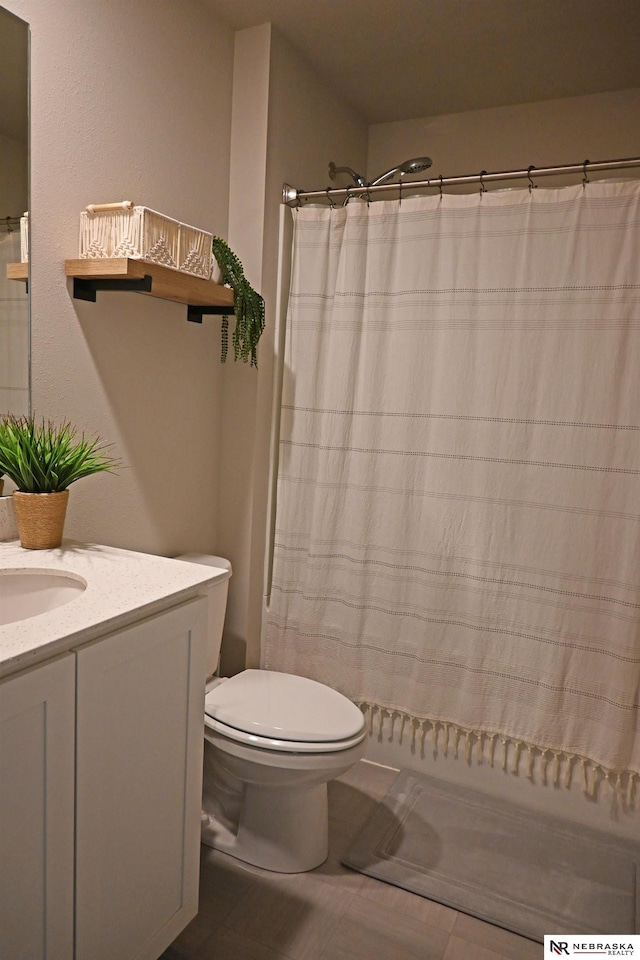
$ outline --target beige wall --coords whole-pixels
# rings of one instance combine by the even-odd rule
[[[365,123],[325,85],[276,30],[265,24],[236,34],[236,63],[244,76],[234,87],[230,221],[229,241],[241,256],[251,282],[259,282],[266,303],[267,325],[259,350],[259,371],[228,366],[224,374],[224,436],[221,454],[222,476],[219,549],[233,561],[234,573],[230,591],[222,664],[224,673],[243,668],[245,657],[249,665],[258,665],[263,593],[272,398],[277,264],[278,224],[283,180],[296,185],[328,183],[328,162],[333,159],[365,165],[367,131]],[[257,200],[249,213],[245,194],[249,189]]]
[[[496,108],[375,125],[369,128],[368,176],[372,178],[406,159],[425,154],[433,158],[433,166],[424,176],[429,177],[461,175],[488,170],[526,169],[529,165],[542,166],[640,156],[640,88],[602,94]],[[538,181],[541,186],[559,186],[563,180],[552,178]]]
[[[2,0],[9,10],[31,23],[31,168],[33,403],[36,414],[72,420],[78,427],[110,440],[126,465],[117,477],[104,475],[81,481],[73,488],[66,533],[70,536],[156,553],[214,549],[217,536],[218,445],[221,419],[221,388],[219,318],[206,318],[203,325],[187,324],[185,307],[130,293],[99,293],[96,304],[73,301],[63,270],[63,259],[77,256],[79,212],[87,203],[126,198],[223,235],[227,231],[233,35],[196,0],[112,0],[108,3],[78,0],[37,3],[32,0]]]
[[[114,0],[106,5],[87,0],[56,0],[55,5],[23,0],[2,0],[8,9],[32,24],[32,261],[33,401],[36,414],[73,420],[80,428],[108,439],[126,464],[117,477],[104,475],[80,482],[73,490],[66,531],[68,536],[166,555],[192,550],[222,553],[233,562],[226,649],[232,670],[259,658],[269,458],[278,219],[282,180],[298,184],[328,181],[327,166],[330,159],[365,165],[367,126],[326,87],[269,24],[234,35],[196,0]],[[243,261],[249,278],[265,296],[268,318],[257,372],[242,364],[220,365],[220,320],[206,317],[203,326],[188,324],[183,307],[129,293],[99,293],[95,305],[72,300],[62,261],[77,254],[79,211],[89,202],[128,198],[226,237]]]

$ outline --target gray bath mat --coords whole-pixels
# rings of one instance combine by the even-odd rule
[[[541,942],[547,933],[640,934],[640,843],[634,844],[505,802],[425,776],[403,770],[362,831],[342,863],[356,870]]]

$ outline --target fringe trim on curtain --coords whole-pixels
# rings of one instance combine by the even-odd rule
[[[369,735],[376,735],[380,741],[386,733],[388,742],[409,743],[411,751],[419,750],[421,758],[425,758],[425,743],[430,734],[434,757],[452,755],[457,759],[463,754],[468,766],[474,762],[500,768],[515,775],[523,774],[533,782],[539,774],[544,785],[569,788],[578,776],[585,794],[592,799],[597,799],[602,783],[607,785],[618,802],[631,809],[640,808],[640,774],[631,770],[614,771],[588,758],[562,750],[555,750],[495,733],[466,728],[451,722],[419,717],[371,702],[355,700],[368,722]]]

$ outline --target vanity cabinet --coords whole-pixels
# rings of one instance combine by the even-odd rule
[[[0,960],[156,960],[197,912],[198,893],[205,659],[206,599],[196,598],[89,642],[52,661],[4,680],[0,688]]]

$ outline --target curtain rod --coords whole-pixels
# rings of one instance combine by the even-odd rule
[[[410,181],[398,181],[367,187],[350,186],[342,188],[328,188],[324,190],[308,191],[298,190],[287,183],[283,183],[282,202],[290,206],[299,206],[304,200],[319,199],[327,199],[331,201],[334,197],[369,196],[375,193],[386,191],[401,191],[407,187],[411,189],[424,188],[440,188],[451,185],[478,184],[484,185],[491,182],[567,174],[582,174],[586,183],[588,173],[637,167],[640,167],[640,157],[614,160],[593,162],[586,160],[581,163],[537,168],[532,165],[526,169],[496,172],[483,171],[477,174]]]

